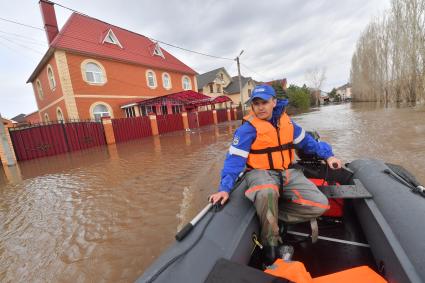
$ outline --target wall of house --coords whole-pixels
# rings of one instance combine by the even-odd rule
[[[68,66],[79,117],[81,119],[87,119],[92,118],[90,111],[90,107],[97,102],[103,102],[111,107],[113,113],[110,115],[116,118],[125,117],[125,112],[119,107],[130,101],[145,98],[149,98],[168,94],[183,91],[183,86],[182,79],[185,74],[166,70],[155,69],[142,66],[109,60],[96,58],[90,58],[76,54],[67,53],[67,58]],[[86,59],[92,60],[103,68],[105,72],[105,82],[102,84],[93,84],[85,81],[84,70],[84,63]],[[152,88],[148,86],[146,72],[151,69],[155,74],[156,78],[156,87]],[[168,73],[171,80],[171,89],[164,88],[162,78],[162,73]],[[186,75],[190,78],[192,90],[196,88],[196,76],[192,75]]]
[[[62,88],[61,83],[59,77],[58,68],[54,56],[52,56],[47,63],[42,69],[36,78],[32,83],[34,93],[38,109],[43,111],[46,110],[55,104],[63,98]],[[48,80],[47,69],[49,65],[52,67],[54,78],[56,83],[56,87],[52,89],[51,88]],[[43,92],[43,96],[41,99],[39,95],[36,84],[37,80],[40,80]]]
[[[243,101],[246,102],[249,98],[249,90],[251,90],[252,91],[255,86],[255,83],[251,80],[242,87],[242,91]],[[234,94],[230,94],[226,95],[229,96],[231,98],[235,105],[239,105],[240,101],[240,93],[235,93]]]
[[[25,117],[26,121],[27,122],[32,124],[41,122],[40,116],[38,111],[36,111],[34,112],[29,114]]]

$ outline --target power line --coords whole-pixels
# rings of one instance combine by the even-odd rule
[[[39,27],[37,27],[30,25],[22,23],[12,20],[7,19],[0,17],[0,21],[1,20],[12,23],[23,26],[35,29],[44,31],[44,29]]]

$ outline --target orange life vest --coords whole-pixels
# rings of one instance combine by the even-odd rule
[[[248,122],[255,127],[257,134],[256,138],[251,147],[251,149],[247,159],[247,163],[248,167],[256,169],[276,169],[278,170],[287,169],[293,160],[294,156],[293,133],[294,129],[289,117],[286,113],[282,113],[276,128],[269,121],[258,119],[252,111],[251,113],[244,117],[244,120]]]

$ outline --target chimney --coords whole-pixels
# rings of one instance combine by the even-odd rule
[[[53,3],[47,0],[40,0],[39,3],[42,16],[43,17],[44,27],[48,41],[49,45],[50,45],[59,32]]]

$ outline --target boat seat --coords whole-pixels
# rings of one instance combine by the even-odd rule
[[[319,190],[329,198],[348,199],[359,199],[372,198],[372,196],[363,185],[360,180],[354,178],[354,185],[332,185],[318,186]]]

